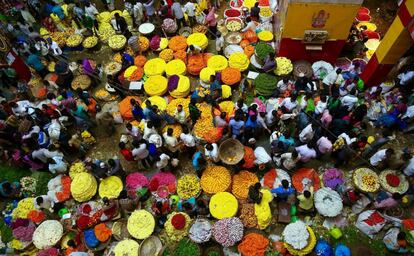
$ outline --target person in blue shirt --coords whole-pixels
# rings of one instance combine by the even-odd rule
[[[34,69],[39,75],[43,77],[45,76],[47,72],[46,67],[42,62],[40,57],[37,54],[33,53],[31,54],[30,54],[26,61],[27,65],[28,65]],[[34,52],[33,50],[32,52]]]
[[[60,20],[64,20],[65,19],[65,15],[63,10],[61,6],[60,5],[56,5],[54,6],[53,6],[51,10],[52,12],[53,13],[58,16]]]
[[[130,103],[132,107],[132,112],[134,119],[138,121],[138,122],[145,118],[145,116],[143,110],[139,104],[140,103],[137,103],[135,99],[131,99],[130,102]]]
[[[257,117],[256,115],[251,115],[253,116],[249,116],[245,124],[245,128],[252,128],[250,129],[256,130],[258,126]]]
[[[195,153],[192,159],[192,165],[196,172],[200,178],[203,171],[206,167],[206,161],[201,151],[199,151]]]
[[[277,195],[277,201],[287,201],[288,197],[293,194],[295,193],[295,189],[289,186],[289,181],[285,179],[281,181],[282,185],[277,188],[271,190],[271,192]]]

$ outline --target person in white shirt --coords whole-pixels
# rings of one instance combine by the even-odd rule
[[[406,85],[414,79],[414,70],[409,70],[407,71],[399,74],[398,77],[400,80],[400,84],[402,85]]]
[[[355,105],[358,101],[358,97],[356,95],[356,90],[355,88],[351,90],[350,94],[347,95],[341,98],[341,102],[342,106],[348,107],[346,108],[348,109],[346,110],[351,111]]]
[[[191,159],[196,150],[196,144],[194,136],[192,135],[187,127],[188,126],[183,126],[182,129],[183,132],[180,135],[181,144],[182,143],[185,145],[187,153],[187,156]]]
[[[48,168],[50,172],[54,174],[59,173],[65,173],[67,170],[68,165],[67,164],[64,160],[62,156],[58,155],[48,159],[48,164],[49,162]]]
[[[27,114],[29,108],[33,106],[32,103],[27,100],[21,100],[23,101],[11,102],[10,101],[9,105],[12,109],[12,112],[17,116],[22,116],[26,114]]]
[[[296,147],[296,150],[301,157],[300,160],[301,162],[305,162],[305,163],[311,160],[311,159],[317,157],[316,152],[310,145],[306,144],[303,145],[298,147]]]
[[[243,33],[249,30],[254,31],[252,32],[256,32],[256,24],[253,20],[252,21],[250,17],[247,17],[246,19],[246,23],[247,23],[246,27],[243,29],[242,30]]]
[[[297,100],[297,96],[295,95],[290,96],[292,97],[287,97],[281,102],[280,106],[283,107],[284,107],[290,112],[298,106]]]
[[[376,152],[369,160],[371,165],[373,166],[381,169],[385,167],[387,163],[387,161],[391,158],[394,153],[394,150],[391,148],[387,148],[389,149],[383,149]]]
[[[186,112],[184,110],[182,105],[180,104],[178,104],[176,109],[174,113],[174,117],[177,122],[181,124],[185,124],[187,119],[186,116]]]
[[[184,5],[183,10],[187,15],[189,20],[190,26],[191,26],[196,23],[195,18],[195,3],[194,5],[193,0],[190,0]]]
[[[144,17],[144,9],[143,5],[140,1],[136,1],[138,2],[133,6],[133,10],[134,24],[137,26],[141,25],[141,23]]]
[[[312,123],[308,125],[300,132],[299,136],[299,140],[304,143],[307,143],[311,141],[315,133],[313,126],[313,123]]]
[[[126,126],[125,134],[132,137],[135,140],[140,140],[142,137],[140,132],[138,128],[139,127],[134,126],[130,123],[127,123]]]
[[[412,157],[409,161],[407,166],[404,168],[403,173],[407,176],[412,176],[414,173],[414,157]]]
[[[324,78],[322,82],[323,82],[325,93],[331,95],[331,89],[332,87],[336,82],[339,76],[342,72],[342,69],[338,68],[338,69],[331,72]]]
[[[277,83],[277,88],[279,92],[279,96],[284,95],[287,90],[291,88],[292,83],[289,79],[288,77],[282,77],[284,78]]]
[[[238,111],[236,110],[241,109],[246,115],[248,112],[248,106],[244,103],[243,99],[239,99],[235,105],[235,110]]]
[[[35,199],[35,203],[34,201],[35,208],[40,210],[42,209],[46,209],[50,211],[51,212],[53,212],[53,208],[54,204],[53,200],[50,196],[46,195],[43,195],[36,198]]]
[[[97,15],[99,13],[95,6],[89,2],[88,1],[85,5],[85,15],[93,19],[94,20],[96,19],[95,15]]]
[[[228,122],[226,121],[226,117],[227,113],[225,112],[221,112],[220,115],[214,117],[214,121],[215,127],[217,127],[221,128],[226,127],[228,126]]]
[[[172,153],[174,159],[178,154],[178,144],[179,144],[177,139],[173,134],[173,130],[172,128],[168,128],[167,130],[168,131],[163,134],[163,138],[164,138],[167,150]]]
[[[323,95],[320,98],[320,100],[317,104],[315,108],[315,113],[316,115],[320,115],[324,112],[327,107],[327,99],[325,95]]]
[[[154,135],[158,135],[158,133],[153,124],[152,121],[147,121],[145,124],[144,129],[144,133],[143,137],[146,141],[147,140],[149,139],[151,135],[156,134]]]
[[[225,43],[223,35],[219,32],[217,32],[216,35],[216,50],[218,54],[222,54],[222,53]]]
[[[59,46],[56,42],[49,38],[48,41],[50,45],[50,49],[51,49],[54,56],[58,56],[62,55],[63,52]]]
[[[207,143],[204,148],[205,148],[205,156],[207,160],[210,160],[214,162],[215,163],[219,162],[219,156],[218,149],[218,145],[215,143],[209,144],[211,143]]]
[[[192,55],[196,55],[203,52],[203,50],[200,46],[193,44],[189,46],[187,50],[187,58]]]
[[[271,133],[271,132],[266,123],[266,113],[264,112],[259,112],[259,115],[257,115],[257,122],[260,128],[265,129],[270,135]]]
[[[322,154],[326,154],[331,152],[332,150],[332,143],[327,137],[323,136],[319,138],[319,139],[316,143],[317,146],[320,153]]]
[[[351,138],[347,133],[343,133],[339,135],[338,138],[339,140],[339,138],[343,138],[344,140],[347,145],[351,145],[353,143],[357,141],[357,138]]]
[[[57,151],[52,151],[48,149],[42,148],[40,148],[33,151],[32,152],[32,158],[40,161],[46,164],[47,163],[49,158],[53,158],[55,156],[63,156],[63,154]],[[49,147],[50,148],[52,148],[53,145]]]
[[[279,120],[278,115],[278,114],[277,110],[271,110],[273,111],[269,111],[266,115],[266,119],[265,119],[267,127],[271,128],[275,126]]]
[[[156,166],[159,170],[163,170],[166,166],[167,167],[169,163],[170,158],[171,159],[167,154],[163,153],[158,157],[156,164]]]
[[[301,157],[300,156],[296,150],[295,149],[292,153],[288,152],[289,153],[284,153],[281,155],[280,156],[278,160],[277,158],[278,165],[284,168],[289,171],[293,170],[296,166],[298,162],[299,162]]]
[[[181,6],[180,2],[177,0],[175,0],[175,1],[171,7],[172,12],[174,17],[175,17],[178,28],[179,28],[185,25],[184,16],[183,8]]]
[[[135,160],[140,160],[145,169],[146,168],[150,168],[152,164],[149,159],[148,156],[149,156],[149,152],[147,148],[147,146],[144,140],[141,141],[135,140],[132,142],[133,147],[132,154]]]

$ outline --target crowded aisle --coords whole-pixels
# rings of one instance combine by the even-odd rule
[[[188,255],[212,256],[229,255],[253,256],[327,255],[411,255],[414,251],[414,195],[413,106],[414,64],[411,49],[391,76],[384,77],[381,83],[370,85],[364,77],[384,37],[378,30],[368,8],[359,7],[349,29],[349,35],[336,61],[295,59],[280,54],[281,42],[279,16],[284,7],[274,0],[168,0],[104,1],[96,3],[85,0],[31,0],[26,2],[6,1],[2,7],[0,41],[0,194],[1,200],[0,255],[65,255],[72,256],[105,255],[123,256]],[[312,27],[322,29],[328,19],[336,19],[320,11],[312,20]]]

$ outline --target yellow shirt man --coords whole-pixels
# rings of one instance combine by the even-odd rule
[[[304,210],[311,210],[313,206],[314,201],[313,198],[313,188],[312,186],[309,190],[305,190],[302,194],[297,197],[299,201],[299,207]]]

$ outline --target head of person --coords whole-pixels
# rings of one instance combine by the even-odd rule
[[[285,179],[284,178],[281,182],[283,188],[287,189],[288,187],[289,189],[289,181]]]
[[[257,7],[259,6],[259,2],[256,2],[254,6]]]
[[[311,192],[307,190],[306,189],[303,193],[304,197],[306,198],[310,198],[311,196]]]
[[[221,112],[220,114],[220,118],[223,119],[225,119],[227,115],[227,113],[225,112]]]
[[[141,144],[139,140],[133,140],[132,144],[134,148],[138,148],[140,145]]]
[[[392,198],[395,200],[399,200],[402,199],[403,195],[397,192],[392,194]]]
[[[251,18],[249,17],[247,17],[246,20],[247,23],[251,22]]]
[[[182,205],[185,210],[189,211],[193,210],[193,209],[192,205],[188,202],[184,202]]]
[[[67,241],[67,245],[70,247],[75,248],[76,246],[76,244],[74,240],[72,239],[71,239]]]
[[[207,143],[205,146],[206,149],[210,151],[213,150],[213,147],[211,143]]]
[[[128,194],[126,190],[122,190],[120,193],[119,198],[122,199],[127,199],[128,198]]]
[[[298,95],[296,94],[292,94],[291,97],[291,101],[293,102],[297,100]]]
[[[356,88],[352,88],[350,92],[351,95],[356,96],[357,92]]]
[[[197,199],[196,203],[197,207],[202,208],[206,208],[206,202],[205,204],[204,200],[200,199]]]
[[[210,77],[210,81],[211,83],[215,81],[216,78],[215,75],[211,75]]]
[[[183,126],[182,128],[182,132],[185,134],[189,134],[190,131],[189,130],[187,126]]]
[[[151,107],[152,105],[151,101],[150,100],[146,100],[145,103],[147,108]]]
[[[238,108],[242,108],[244,104],[244,103],[243,99],[239,99],[237,102],[237,106]]]
[[[219,38],[223,35],[218,31],[217,31],[216,36],[218,38]]]
[[[320,99],[321,101],[321,102],[325,103],[327,99],[327,96],[325,95],[321,95]]]
[[[340,68],[339,67],[336,71],[337,74],[341,74],[342,73],[342,69]]]
[[[289,82],[289,78],[286,76],[284,76],[283,79],[282,79],[285,84],[287,84]]]
[[[126,125],[126,129],[131,130],[132,130],[132,124],[131,123],[127,123]]]
[[[119,13],[115,13],[114,15],[115,19],[119,19],[120,17]]]
[[[148,121],[147,123],[147,127],[151,129],[152,127],[153,129],[154,125],[152,121]]]
[[[105,205],[109,205],[109,201],[110,202],[108,198],[107,197],[103,197],[102,200],[102,201]]]
[[[204,157],[200,157],[197,159],[197,163],[202,166],[206,164],[206,161]]]
[[[292,158],[297,158],[299,155],[297,151],[295,149],[292,153]]]
[[[177,106],[177,111],[180,112],[183,110],[183,106],[180,104],[178,105]]]
[[[388,157],[388,158],[394,155],[394,149],[390,148],[388,148],[385,153],[386,153],[386,157]]]
[[[123,142],[119,142],[118,146],[119,146],[120,149],[125,149],[126,147],[125,143]]]
[[[107,161],[109,166],[114,167],[115,165],[115,160],[113,159],[108,159],[108,161]]]
[[[194,45],[190,45],[189,47],[190,51],[194,51],[195,49]]]
[[[43,204],[44,200],[43,197],[40,196],[36,198],[36,202],[38,206],[39,205]]]
[[[130,98],[130,104],[133,106],[137,105],[136,104],[136,100],[132,98],[131,100]]]
[[[169,136],[173,136],[173,129],[172,128],[168,128],[167,131],[167,135]]]
[[[406,240],[406,233],[401,231],[400,231],[397,236],[397,240],[399,241]]]

